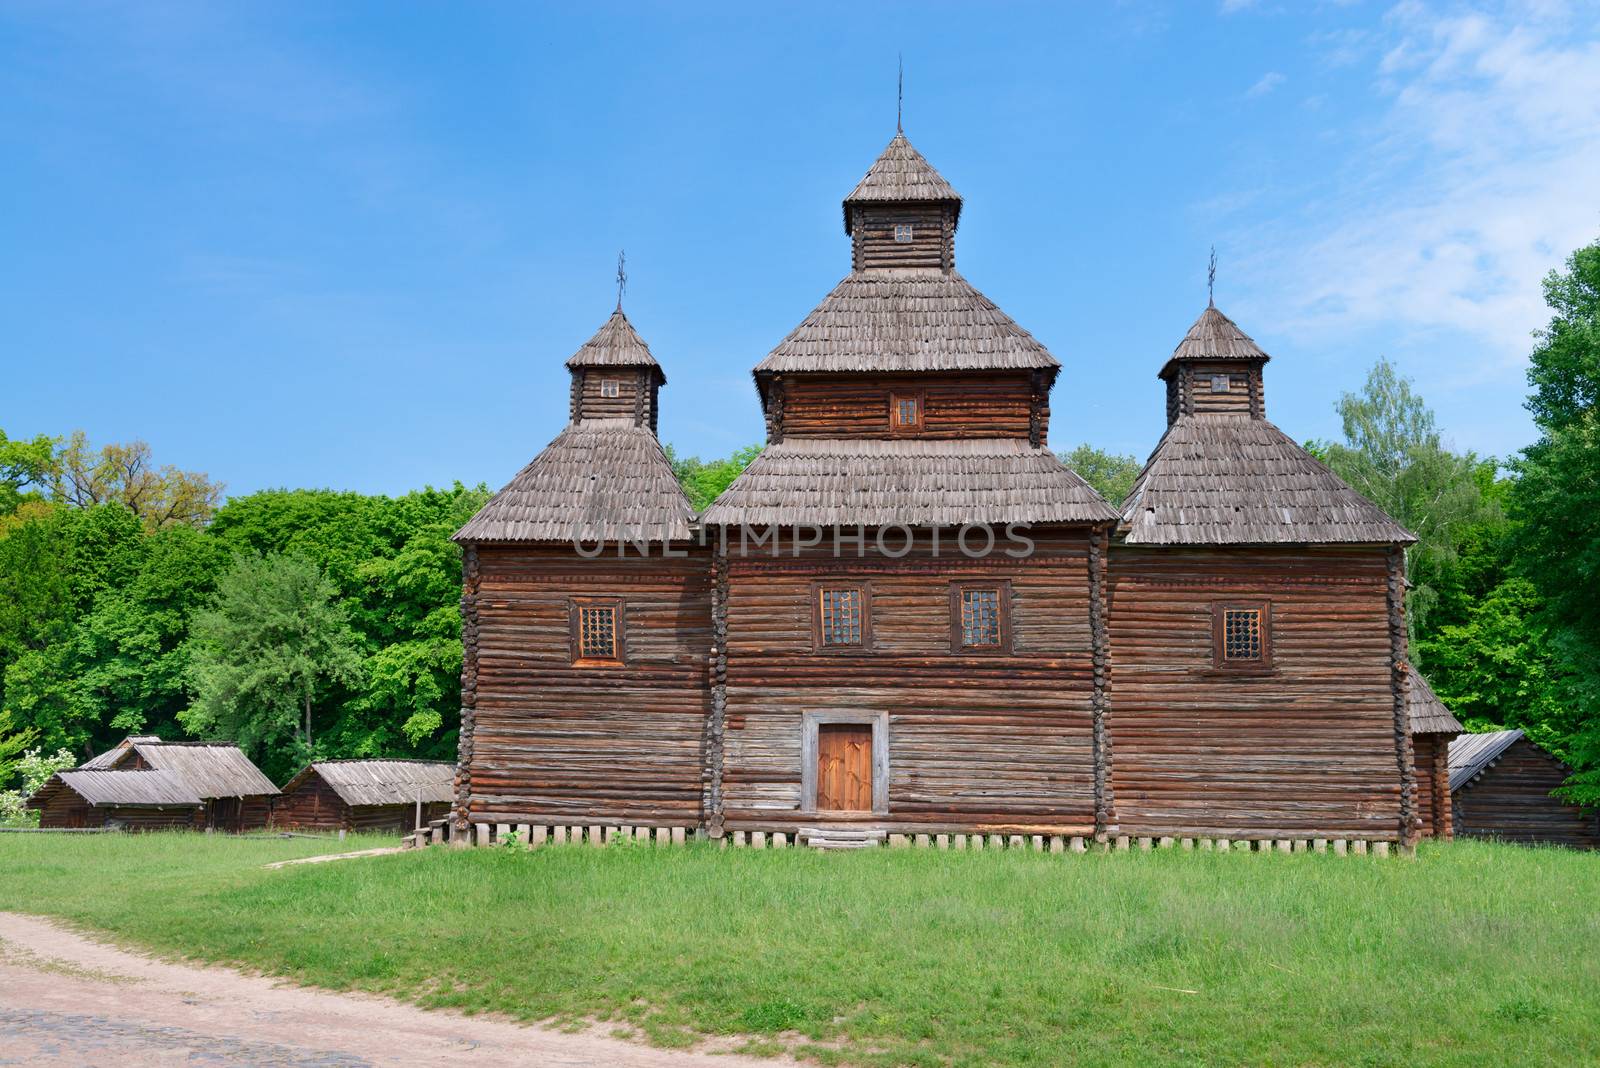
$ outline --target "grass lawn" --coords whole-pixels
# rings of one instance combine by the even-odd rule
[[[263,862],[339,848],[339,842],[214,840],[199,836],[18,836],[0,835],[0,908],[62,917],[171,954],[235,963],[325,987],[375,990],[434,1006],[497,1011],[528,1020],[602,1018],[658,1044],[687,1044],[706,1034],[748,1035],[750,1052],[788,1050],[828,1063],[943,1065],[1567,1065],[1600,1062],[1600,855],[1471,843],[1423,847],[1417,859],[1167,852],[1077,856],[889,850],[845,854],[645,847],[443,850],[265,871]]]

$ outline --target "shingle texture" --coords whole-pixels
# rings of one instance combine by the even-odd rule
[[[708,524],[882,526],[901,523],[908,526],[1111,521],[1117,516],[1112,508],[1085,482],[1047,449],[1036,449],[1017,439],[931,440],[880,440],[793,438],[769,446],[703,514]]]
[[[594,336],[566,361],[566,367],[647,367],[659,369],[659,365],[646,345],[619,307]]]
[[[420,799],[423,803],[452,801],[455,795],[453,785],[455,764],[434,761],[369,759],[315,762],[308,770],[320,776],[347,805],[356,806],[411,804]]]
[[[955,223],[959,220],[962,197],[928,162],[910,143],[902,132],[898,132],[844,201],[844,224],[847,234],[851,231],[850,209],[852,204],[864,204],[880,202],[947,201],[955,204]]]
[[[144,743],[160,744],[161,740],[158,736],[129,736],[115,746],[80,765],[80,769],[90,770],[95,769],[108,769],[114,767],[135,744]]]
[[[85,769],[62,771],[55,778],[92,805],[129,806],[201,806],[203,798],[180,777],[169,771]],[[46,783],[35,797],[41,798],[50,784]]]
[[[569,426],[453,536],[460,542],[591,542],[625,539],[656,542],[690,538],[693,511],[658,440],[650,430],[625,419],[585,419]]]
[[[1449,777],[1449,788],[1452,792],[1468,785],[1490,766],[1514,744],[1524,736],[1524,732],[1519,729],[1505,731],[1462,735],[1450,743],[1448,755]]]
[[[1060,363],[1031,335],[960,275],[933,269],[898,269],[855,272],[843,279],[803,321],[755,367],[755,373],[798,372],[894,372],[1058,368]]]
[[[1450,733],[1459,734],[1465,729],[1437,696],[1426,681],[1414,666],[1408,666],[1409,692],[1407,706],[1412,734]]]
[[[1269,422],[1242,415],[1200,415],[1180,418],[1163,435],[1122,508],[1126,543],[1157,545],[1372,543],[1409,543],[1415,538]]]
[[[132,747],[151,768],[171,773],[196,792],[201,799],[279,794],[279,790],[245,755],[236,745],[225,743],[173,743],[138,741]]]
[[[1209,362],[1242,361],[1266,361],[1271,358],[1230,319],[1214,306],[1208,306],[1177,346],[1171,358],[1163,369],[1163,375],[1176,361],[1191,360],[1203,360]]]

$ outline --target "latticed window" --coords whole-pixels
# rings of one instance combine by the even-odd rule
[[[859,646],[863,644],[865,620],[863,590],[859,587],[823,587],[818,590],[818,626],[820,641],[823,646]]]
[[[997,588],[970,587],[960,590],[960,620],[961,644],[968,648],[994,648],[1001,645],[1001,591]]]
[[[894,428],[916,428],[922,424],[922,405],[920,393],[896,393],[891,396],[891,417]]]
[[[1222,659],[1226,662],[1258,662],[1264,659],[1264,637],[1261,608],[1228,608],[1223,611],[1221,645]]]
[[[573,599],[570,611],[572,658],[579,664],[622,664],[624,644],[622,606],[618,599]]]
[[[914,238],[914,231],[913,224],[904,223],[894,225],[894,240],[898,243],[911,243]]]
[[[611,379],[603,379],[600,384],[601,390],[601,396],[605,398],[616,398],[620,396],[620,384],[619,380]]]
[[[1230,379],[1228,375],[1212,375],[1210,379],[1210,386],[1211,392],[1216,393],[1228,392],[1230,389]]]

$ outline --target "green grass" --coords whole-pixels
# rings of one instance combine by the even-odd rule
[[[1473,843],[1423,847],[1416,859],[1166,852],[1077,856],[882,850],[830,856],[801,851],[556,847],[533,851],[450,849],[264,872],[262,862],[330,848],[310,841],[233,843],[190,836],[0,836],[0,908],[57,915],[167,953],[240,964],[326,987],[384,992],[429,1005],[573,1022],[596,1016],[660,1044],[689,1044],[705,1035],[747,1036],[754,1052],[788,1049],[827,1063],[942,1065],[1391,1065],[1576,1064],[1600,1061],[1600,856]]]

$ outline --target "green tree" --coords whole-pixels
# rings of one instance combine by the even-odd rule
[[[7,785],[16,772],[18,759],[26,750],[38,733],[32,728],[18,728],[11,713],[0,708],[0,787]]]
[[[189,675],[196,697],[193,705],[178,717],[192,733],[225,735],[253,753],[266,745],[279,745],[290,735],[298,755],[307,759],[317,750],[313,707],[334,685],[357,685],[362,664],[358,643],[333,584],[314,563],[297,556],[275,554],[267,556],[240,556],[218,581],[214,606],[197,614],[192,624]]]
[[[41,434],[30,440],[11,439],[0,429],[0,517],[12,516],[25,501],[43,499],[44,491],[52,484],[56,469],[55,440]]]
[[[1410,384],[1385,358],[1373,366],[1360,393],[1344,393],[1337,406],[1343,424],[1344,442],[1322,443],[1318,451],[1327,464],[1344,480],[1417,536],[1418,540],[1407,552],[1408,574],[1414,585],[1407,602],[1414,638],[1438,600],[1438,582],[1455,559],[1458,541],[1471,526],[1499,521],[1499,507],[1484,494],[1485,484],[1493,481],[1496,463],[1469,452],[1458,454],[1444,447],[1432,413]]]
[[[1115,507],[1119,507],[1131,491],[1142,466],[1135,456],[1126,454],[1113,454],[1084,443],[1069,452],[1060,454],[1061,461],[1075,471]]]
[[[150,528],[182,523],[200,526],[209,521],[222,497],[223,485],[208,478],[204,473],[184,471],[172,465],[155,466],[151,447],[143,441],[92,447],[83,431],[75,431],[57,456],[53,468],[53,495],[76,508],[115,502],[125,505]]]
[[[715,500],[762,451],[763,445],[753,445],[738,449],[729,458],[703,461],[698,457],[679,458],[672,446],[668,445],[665,450],[677,479],[697,512],[704,509]]]

